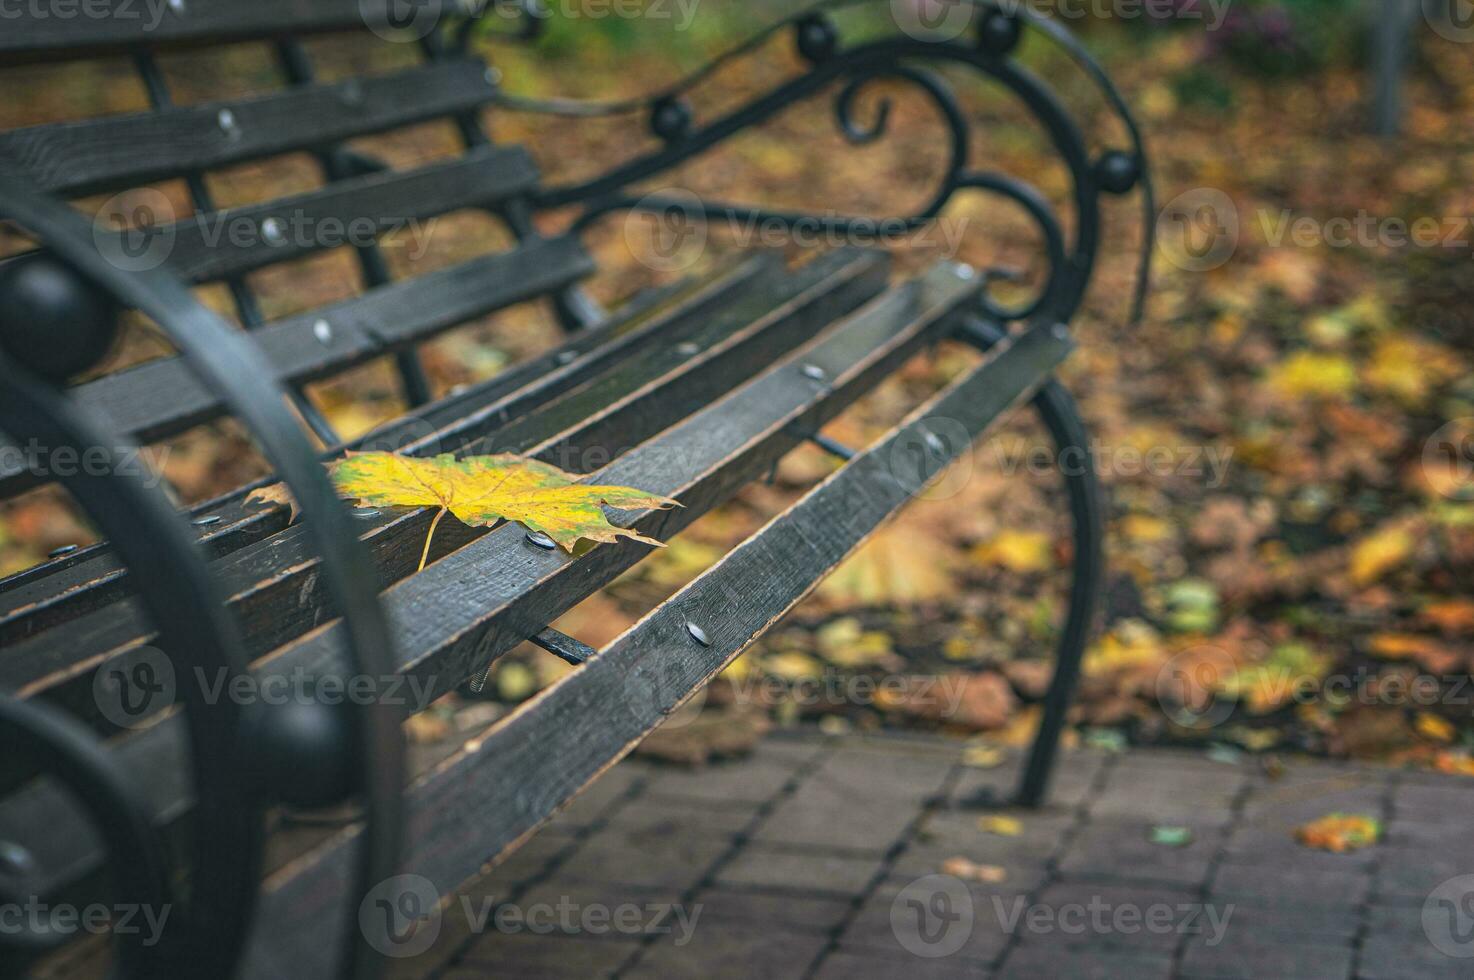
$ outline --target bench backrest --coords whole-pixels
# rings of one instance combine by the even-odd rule
[[[494,71],[412,17],[396,28],[390,4],[350,0],[113,0],[79,6],[76,19],[59,20],[54,6],[26,5],[0,29],[0,78],[23,76],[41,64],[95,61],[107,72],[134,74],[148,102],[136,111],[5,129],[0,123],[0,177],[15,177],[49,194],[75,199],[94,219],[98,248],[128,270],[164,265],[190,285],[228,290],[227,311],[255,335],[285,387],[295,389],[394,354],[410,407],[434,396],[414,354],[416,345],[510,305],[563,292],[592,271],[591,260],[576,239],[539,236],[528,216],[523,196],[537,184],[538,170],[525,150],[490,145],[480,115],[498,87]],[[167,356],[81,381],[70,393],[83,405],[103,413],[122,435],[147,443],[171,438],[224,414],[220,399],[177,356]],[[251,95],[177,105],[166,66],[177,50],[202,46],[221,72],[266,54],[275,79],[241,79]],[[262,275],[336,249],[353,253],[361,289],[320,308],[280,316],[302,284],[288,275]],[[389,240],[403,253],[442,216],[469,211],[492,215],[497,226],[483,235],[487,250],[449,262],[390,254]],[[299,193],[227,208],[218,207],[207,175],[220,169],[277,162],[291,168]],[[303,34],[351,34],[348,74],[323,81]],[[396,167],[375,155],[365,136],[394,151],[394,138],[420,137],[427,122],[444,126],[428,151],[413,146],[410,165]],[[0,464],[0,498],[28,489],[38,478],[13,456]],[[325,443],[337,441],[331,424],[304,396],[297,409]],[[305,153],[321,176],[301,178]],[[407,16],[440,7],[422,4],[406,6]]]

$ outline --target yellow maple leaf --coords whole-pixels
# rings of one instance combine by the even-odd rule
[[[1271,371],[1270,382],[1272,386],[1292,396],[1333,398],[1347,395],[1356,388],[1357,376],[1355,367],[1346,357],[1310,351],[1299,351],[1289,356]]]
[[[1352,550],[1350,561],[1350,577],[1357,586],[1367,586],[1377,581],[1407,561],[1416,546],[1416,539],[1405,526],[1394,525],[1379,530],[1357,543]]]
[[[1457,730],[1451,722],[1439,715],[1424,711],[1417,714],[1415,721],[1415,729],[1421,735],[1433,741],[1448,743],[1453,741],[1457,734]]]
[[[1455,353],[1443,345],[1411,336],[1393,335],[1380,340],[1363,372],[1363,378],[1371,388],[1390,394],[1411,407],[1424,405],[1440,384],[1462,373],[1462,368]]]
[[[601,505],[638,510],[681,506],[669,498],[628,487],[580,484],[577,477],[548,464],[512,455],[418,458],[381,453],[350,453],[331,467],[332,479],[342,495],[368,507],[431,507],[439,509],[430,532],[448,512],[469,526],[488,527],[506,519],[543,534],[570,553],[580,540],[610,543],[626,538],[662,548],[662,542],[610,524]]]
[[[981,831],[998,836],[1011,837],[1016,837],[1021,835],[1024,830],[1022,821],[1014,817],[1003,815],[990,815],[979,818],[978,827]]]
[[[1376,844],[1381,837],[1381,823],[1370,816],[1350,814],[1333,813],[1302,826],[1296,830],[1296,839],[1307,847],[1340,853],[1363,848]]]
[[[974,560],[982,564],[1001,566],[1015,572],[1026,573],[1046,571],[1053,567],[1050,536],[1041,532],[1004,531],[973,548],[971,554]]]

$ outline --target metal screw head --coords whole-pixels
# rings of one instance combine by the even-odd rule
[[[550,537],[544,533],[535,531],[526,533],[526,539],[535,546],[543,550],[551,551],[557,549],[557,543]]]
[[[686,341],[677,345],[675,349],[679,355],[687,357],[694,356],[702,351],[700,345],[692,341]]]
[[[570,363],[577,359],[580,355],[574,351],[570,350],[560,352],[555,359],[557,364],[561,365],[565,365]]]
[[[380,516],[381,512],[376,509],[356,509],[352,511],[354,516],[360,519],[367,520]]]
[[[977,272],[973,267],[964,263],[960,263],[955,266],[955,271],[958,278],[965,281],[970,281],[976,278]]]
[[[79,550],[78,545],[66,545],[56,549],[49,553],[48,557],[54,559],[73,553]]]
[[[168,0],[168,7],[177,15],[183,15],[186,11],[186,5],[185,0]]]
[[[268,217],[261,224],[261,233],[264,240],[272,246],[278,247],[286,244],[287,238],[281,221],[274,217]]]
[[[340,98],[344,105],[354,107],[361,105],[364,100],[364,94],[361,82],[355,78],[345,82],[340,91]]]
[[[492,86],[498,86],[501,82],[503,78],[503,73],[499,68],[493,67],[488,67],[484,76],[487,83]]]
[[[223,107],[217,114],[217,124],[222,133],[233,139],[239,137],[240,131],[238,122],[232,110]]]
[[[325,319],[317,319],[313,326],[313,333],[316,338],[321,344],[326,345],[330,344],[333,339],[333,331],[330,323]]]
[[[712,642],[704,630],[699,626],[694,623],[688,621],[685,625],[687,632],[697,643],[703,647],[712,647]]]
[[[827,374],[823,368],[814,364],[807,364],[802,369],[803,376],[816,381],[823,381],[827,379]]]
[[[938,455],[945,455],[947,447],[941,438],[933,432],[927,430],[922,438],[925,444],[930,450]]]
[[[215,525],[221,523],[222,519],[219,515],[212,515],[195,520],[191,523],[197,527],[206,527]]]
[[[1052,328],[1052,333],[1054,337],[1060,340],[1068,340],[1070,337],[1069,328],[1063,323],[1057,323]]]

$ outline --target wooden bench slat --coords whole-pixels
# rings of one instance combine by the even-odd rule
[[[926,346],[951,332],[981,289],[980,277],[960,275],[957,267],[944,263],[921,280],[909,282],[886,293],[720,401],[675,426],[590,478],[635,486],[677,497],[684,508],[622,518],[648,535],[670,537],[731,496]],[[650,549],[634,545],[604,546],[577,559],[529,545],[520,527],[507,526],[490,533],[385,592],[400,670],[429,699],[451,690],[475,669],[512,648],[639,561]],[[160,821],[174,819],[187,807],[188,789],[182,772],[161,770],[151,761],[172,750],[164,742],[186,740],[182,719],[174,715],[111,746],[119,765],[155,805]],[[95,866],[95,852],[86,863],[73,860],[79,835],[65,832],[80,820],[54,788],[42,784],[0,801],[0,837],[45,823],[58,839],[72,838],[64,863],[74,871]],[[347,660],[339,628],[327,625],[252,668],[261,677],[345,673]],[[52,876],[42,854],[37,856],[46,872],[35,884],[39,894],[49,894],[74,879]],[[822,367],[827,379],[816,380],[807,366]],[[331,901],[324,892],[314,902]]]
[[[183,43],[209,43],[280,37],[307,32],[360,30],[366,27],[365,12],[381,21],[388,0],[191,0],[177,6],[156,0],[90,0],[75,5],[68,16],[59,16],[57,5],[17,4],[4,20],[4,31],[0,33],[0,56],[20,58],[33,55],[82,54],[104,50],[140,48]]]
[[[599,453],[606,459],[677,422],[692,410],[693,402],[708,403],[839,317],[853,310],[884,289],[888,263],[876,253],[835,253],[762,291],[750,289],[714,318],[667,337],[668,345],[616,365],[610,372],[471,444],[473,452],[518,451],[563,466],[565,450]],[[249,654],[261,655],[335,616],[318,576],[319,564],[303,528],[298,526],[230,555],[211,567],[230,601]],[[89,670],[155,637],[134,601],[105,608],[12,647],[0,662],[0,689],[66,704],[83,718],[95,717]],[[365,535],[384,587],[414,573],[433,511],[387,513],[365,522]],[[436,534],[437,552],[461,546],[486,532],[446,521]],[[687,355],[678,345],[693,342],[703,353]]]
[[[174,235],[168,265],[180,276],[193,284],[221,280],[349,243],[359,245],[417,222],[462,209],[495,205],[534,187],[539,176],[535,165],[524,148],[510,147],[476,147],[463,157],[404,172],[387,172],[336,182],[315,191],[254,206],[214,212],[186,219],[162,232]],[[262,230],[271,221],[277,222],[286,240],[275,245]]]
[[[592,261],[575,238],[530,241],[510,252],[482,256],[456,266],[373,290],[340,303],[261,327],[252,332],[283,384],[300,385],[330,376],[378,356],[398,350],[477,317],[566,287],[593,272]],[[182,358],[168,356],[77,386],[70,393],[83,407],[110,421],[113,430],[134,441],[150,443],[217,418],[225,409],[217,394],[205,385]],[[38,480],[15,459],[0,465],[0,495],[10,495]]]
[[[859,456],[584,665],[422,775],[406,792],[408,823],[406,872],[426,877],[446,896],[484,872],[490,859],[504,855],[614,763],[813,589],[817,582],[914,497],[924,482],[896,466],[924,444],[928,420],[940,419],[975,438],[1034,391],[1069,354],[1071,343],[1047,328],[1037,328],[995,351],[990,361],[959,379],[922,407],[881,443]],[[341,942],[323,942],[324,926],[339,936],[349,923],[343,903],[357,835],[341,832],[267,879],[244,977],[280,976],[292,970],[327,971]],[[968,449],[970,442],[938,453],[932,473]],[[710,646],[694,641],[686,624],[699,624]]]
[[[483,62],[460,58],[390,74],[294,88],[265,96],[75,122],[47,124],[0,133],[0,172],[31,181],[51,193],[78,195],[137,185],[250,160],[307,149],[322,148],[341,141],[475,109],[489,101],[495,91]],[[230,125],[222,125],[222,113],[228,113]]]
[[[781,266],[775,255],[754,256],[707,278],[648,293],[602,326],[579,333],[561,347],[509,369],[491,379],[399,419],[353,443],[349,448],[388,446],[414,453],[413,442],[433,433],[441,445],[451,450],[481,437],[517,413],[530,411],[599,373],[618,360],[658,343],[660,338],[683,331],[727,305],[748,289],[761,289],[776,277]],[[13,644],[127,595],[127,574],[104,542],[0,582],[0,646]],[[203,546],[217,559],[285,528],[286,514],[278,509],[245,508],[240,506],[250,488],[243,488],[190,509],[191,519],[209,522],[197,531]],[[324,454],[328,460],[342,454],[339,448]]]

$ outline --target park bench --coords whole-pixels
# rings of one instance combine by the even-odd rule
[[[184,0],[140,21],[112,2],[64,19],[45,3],[20,7],[0,25],[0,64],[12,71],[100,58],[130,58],[153,109],[0,131],[0,214],[34,246],[0,264],[0,495],[59,483],[89,516],[104,543],[65,550],[0,584],[0,901],[170,909],[162,943],[116,929],[111,947],[40,928],[0,934],[0,971],[114,962],[123,977],[372,977],[423,910],[392,890],[401,872],[423,876],[445,897],[507,855],[710,680],[1008,411],[1031,400],[1061,449],[1090,450],[1079,416],[1053,374],[1072,349],[1068,325],[1092,276],[1103,195],[1141,191],[1152,213],[1141,141],[1119,97],[1074,40],[1048,21],[980,6],[974,24],[954,39],[896,36],[847,45],[827,12],[802,13],[750,43],[796,43],[806,67],[753,103],[703,123],[676,87],[637,103],[607,107],[651,128],[657,147],[584,183],[549,185],[522,148],[493,144],[482,124],[487,107],[588,114],[588,106],[521,104],[465,45],[477,12],[354,0]],[[842,246],[790,267],[772,254],[751,254],[716,272],[639,293],[626,308],[606,313],[579,288],[597,270],[578,236],[601,219],[642,211],[689,226],[755,218],[861,237],[874,223],[644,193],[651,180],[800,101],[837,89],[838,124],[854,143],[882,138],[886,121],[858,122],[856,98],[878,80],[914,87],[941,112],[953,155],[934,202],[903,223],[920,227],[961,192],[1002,194],[1036,222],[1050,270],[1031,301],[1009,308],[992,295],[999,275],[948,261],[901,276],[883,251]],[[667,540],[812,440],[844,459],[843,467],[600,651],[547,626],[651,553],[631,540],[569,555],[514,524],[486,530],[442,524],[429,567],[417,570],[430,510],[349,511],[320,465],[350,448],[388,448],[410,455],[522,452],[588,477],[677,497],[681,509],[612,515],[615,522]],[[267,321],[251,275],[328,247],[290,234],[293,222],[366,221],[372,238],[400,222],[468,209],[496,216],[515,244],[412,278],[394,278],[376,240],[352,242],[367,288],[328,307]],[[496,659],[529,640],[576,666],[562,680],[489,729],[412,763],[402,740],[406,709],[474,683]],[[1069,173],[1069,222],[1026,182],[976,167],[969,120],[936,67],[990,78],[1035,118]],[[1019,800],[1041,801],[1101,584],[1102,501],[1089,465],[1066,475],[1076,532],[1071,610]],[[416,348],[457,326],[527,302],[547,303],[568,330],[565,343],[482,382],[439,396],[429,387]],[[131,451],[232,416],[278,475],[182,512]],[[950,338],[972,344],[986,356],[874,445],[854,451],[823,436],[824,425],[927,347]],[[160,62],[177,50],[246,42],[268,45],[281,69],[279,88],[217,103],[175,105]],[[409,413],[346,448],[305,388],[381,357],[394,360]],[[1056,95],[1012,55],[1031,32],[1075,59],[1119,123],[1120,146],[1091,148]],[[301,151],[321,163],[320,187],[217,214],[205,174]],[[413,51],[416,63],[390,72],[319,81],[304,38],[331,32]],[[148,184],[184,180],[196,211],[256,233],[213,237],[201,219],[114,227],[95,203],[105,195],[147,211]],[[390,168],[364,140],[433,120],[453,121],[465,153],[411,168]],[[152,320],[176,353],[99,375],[125,310]],[[205,308],[193,289],[223,283],[244,330]],[[280,478],[301,508],[246,503],[248,493]],[[214,677],[261,683],[257,696],[222,694]],[[264,697],[273,678],[312,693],[309,699]],[[546,216],[571,213],[565,232],[547,234]],[[281,820],[283,810],[338,818]]]

